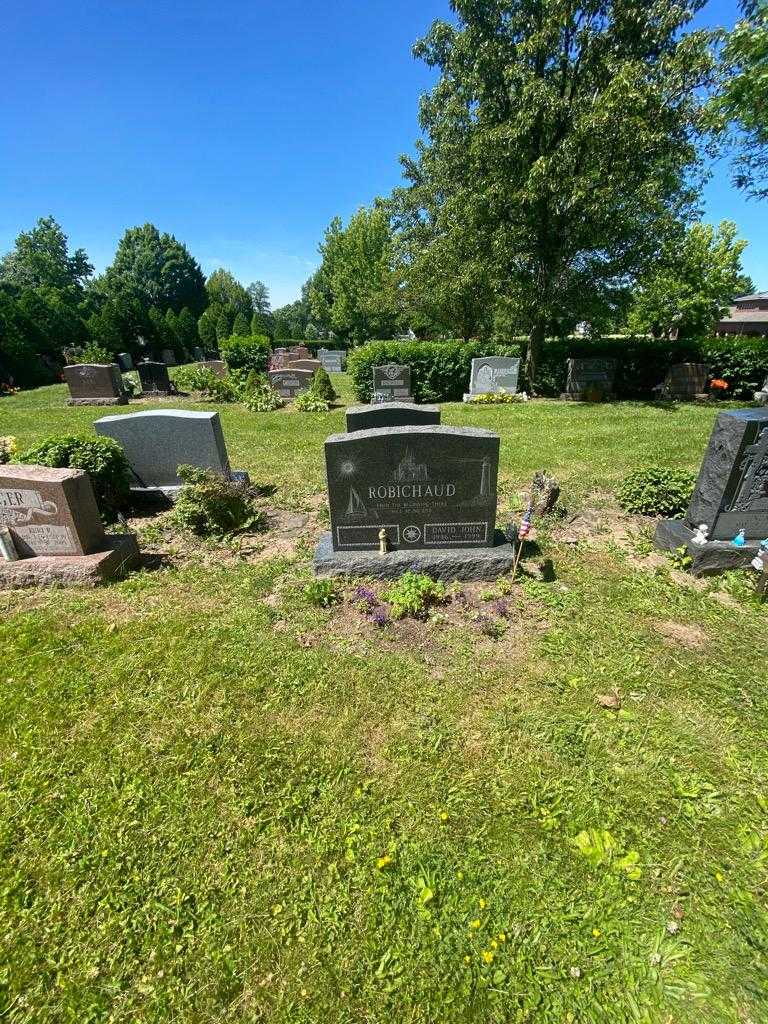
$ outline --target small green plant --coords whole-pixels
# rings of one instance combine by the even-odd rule
[[[422,618],[426,615],[430,605],[442,603],[446,598],[446,589],[444,584],[435,581],[425,574],[419,574],[408,571],[384,593],[384,597],[391,607],[393,619],[400,619],[406,616]]]
[[[598,829],[588,829],[581,832],[571,841],[574,846],[593,868],[611,868],[625,875],[629,880],[636,881],[642,876],[642,869],[640,865],[640,858],[637,851],[631,850],[622,855],[614,838],[609,831]]]
[[[315,579],[304,587],[304,594],[308,602],[313,605],[323,607],[328,607],[340,601],[341,597],[337,582],[333,579],[326,578],[322,579]]]
[[[128,505],[131,472],[124,450],[115,440],[106,437],[59,434],[46,437],[36,445],[19,454],[16,461],[20,463],[41,465],[56,468],[74,468],[84,470],[89,474],[98,506],[105,519],[109,521],[114,520],[118,511]]]
[[[14,437],[6,436],[0,436],[0,465],[9,463],[11,460],[16,450],[16,442]]]
[[[79,362],[85,364],[110,364],[115,362],[114,355],[107,349],[97,343],[90,343],[80,348],[76,352],[76,357]]]
[[[284,406],[284,400],[265,378],[261,378],[244,387],[243,404],[252,412],[268,412],[273,411]]]
[[[330,410],[329,402],[313,392],[311,387],[298,395],[295,400],[294,405],[297,410],[303,412],[326,412]]]
[[[687,545],[682,545],[669,552],[669,557],[675,567],[682,570],[688,570],[693,563],[693,559],[689,553]]]
[[[207,367],[191,365],[179,368],[174,374],[174,383],[183,390],[194,392],[203,401],[233,402],[237,400],[239,396],[236,382],[228,377],[221,377],[213,370]]]
[[[226,537],[247,531],[257,531],[266,528],[265,514],[256,506],[254,489],[236,481],[229,480],[210,471],[182,464],[177,471],[184,484],[171,514],[172,521],[181,528],[202,536]]]
[[[695,478],[689,471],[653,466],[629,474],[616,492],[618,503],[628,512],[652,516],[664,516],[669,517],[682,514],[687,508],[694,490]]]
[[[468,400],[472,404],[484,405],[499,404],[518,404],[526,401],[526,397],[521,393],[497,392],[492,392],[474,395]]]

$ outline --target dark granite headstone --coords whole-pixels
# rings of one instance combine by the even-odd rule
[[[566,391],[561,395],[561,399],[580,401],[598,401],[612,397],[617,363],[616,359],[604,358],[591,358],[587,359],[567,359],[567,374]]]
[[[413,401],[413,396],[411,392],[411,371],[409,366],[392,364],[373,367],[373,403],[400,401]]]
[[[164,349],[161,353],[161,358],[164,363],[169,366],[173,366],[177,363],[176,359],[175,354],[172,349]]]
[[[696,396],[705,393],[710,374],[709,368],[706,364],[687,363],[673,364],[669,369],[662,388],[662,397],[686,400],[693,400]]]
[[[339,373],[344,371],[346,363],[346,350],[330,350],[322,348],[318,350],[318,358],[326,371],[329,373]]]
[[[0,465],[0,527],[6,532],[17,558],[9,561],[0,558],[0,587],[17,587],[54,584],[94,584],[114,576],[138,561],[138,546],[132,533],[106,537],[88,473],[77,469],[58,469],[34,465]]]
[[[464,400],[476,395],[492,393],[505,392],[513,394],[517,393],[521,359],[508,357],[481,357],[472,359],[469,391]]]
[[[268,376],[270,383],[283,398],[293,398],[301,392],[306,390],[310,387],[315,371],[299,369],[286,368],[269,371]]]
[[[440,407],[432,405],[418,405],[411,403],[391,402],[371,405],[348,407],[346,411],[346,424],[348,432],[371,429],[390,427],[439,425],[441,417]]]
[[[166,363],[148,361],[137,364],[137,370],[141,384],[144,397],[167,396],[173,392]]]
[[[63,376],[68,385],[70,394],[68,405],[117,405],[126,404],[128,399],[123,389],[121,373],[117,364],[76,364],[64,367]]]
[[[700,575],[748,564],[755,555],[760,541],[768,537],[768,409],[747,409],[719,413],[714,427],[687,514],[683,520],[662,520],[656,528],[656,545],[670,551],[686,544],[693,561],[692,572]],[[708,527],[709,542],[702,545],[692,544],[693,531],[702,524]],[[747,543],[740,547],[729,543],[742,529]]]
[[[194,346],[192,350],[192,356],[194,360],[200,362],[206,359],[204,349],[198,346]]]
[[[128,372],[133,370],[134,366],[132,357],[130,353],[124,352],[117,355],[117,359],[119,367],[122,372]]]

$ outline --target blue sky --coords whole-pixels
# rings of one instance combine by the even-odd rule
[[[245,283],[257,278],[268,284],[274,307],[293,300],[317,263],[317,244],[335,213],[345,218],[378,194],[385,194],[400,180],[399,153],[411,149],[417,134],[417,99],[431,84],[431,72],[411,57],[410,47],[435,18],[448,15],[448,0],[267,0],[171,3],[166,0],[29,0],[5,5],[0,45],[4,99],[0,130],[0,253],[10,248],[17,233],[52,212],[76,246],[84,246],[98,271],[108,264],[124,228],[150,221],[184,241],[207,273],[223,264]],[[746,203],[729,187],[727,166],[721,165],[706,190],[706,220],[734,219],[750,243],[743,262],[759,287],[768,288],[768,204]],[[730,25],[736,16],[736,3],[713,0],[700,21]]]

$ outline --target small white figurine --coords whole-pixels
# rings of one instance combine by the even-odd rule
[[[709,527],[705,524],[700,524],[694,533],[691,542],[694,544],[701,546],[705,545],[708,541]]]

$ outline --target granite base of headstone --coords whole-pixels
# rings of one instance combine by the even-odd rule
[[[324,443],[331,530],[321,538],[313,565],[318,575],[365,575],[393,579],[407,571],[423,572],[439,580],[491,580],[512,568],[514,549],[495,528],[499,447],[499,436],[482,429],[435,426],[406,426],[363,430],[330,436]]]
[[[373,367],[373,385],[372,404],[380,404],[386,402],[413,402],[414,398],[411,391],[411,371],[409,365],[385,364],[385,365]]]
[[[503,393],[516,394],[518,390],[519,375],[521,359],[509,357],[481,357],[472,359],[469,392],[464,394],[463,401],[468,402],[478,395]]]
[[[768,537],[768,410],[746,409],[720,413],[716,421],[687,513],[682,520],[661,520],[656,529],[655,542],[657,548],[670,551],[685,547],[691,559],[690,571],[696,576],[713,575],[730,569],[747,567],[757,554],[761,541]],[[708,531],[706,544],[694,543],[694,535],[703,524]],[[733,544],[735,538],[743,539],[744,544]]]
[[[142,388],[142,398],[158,398],[167,397],[175,392],[169,376],[167,365],[163,362],[151,361],[138,363],[136,368]]]
[[[248,483],[248,474],[242,471],[235,472],[231,470],[218,413],[167,409],[104,417],[94,422],[94,428],[99,435],[111,437],[119,443],[125,451],[133,478],[131,493],[134,500],[146,504],[174,502],[184,485],[177,473],[178,466],[186,465],[209,470],[223,477]]]
[[[347,432],[388,427],[440,425],[441,420],[441,409],[436,405],[418,405],[402,402],[388,402],[379,404],[348,407],[346,411],[346,424]]]
[[[128,398],[124,390],[120,370],[118,364],[75,364],[63,367],[63,376],[68,386],[70,395],[67,404],[71,406],[101,406],[124,405],[128,403]]]
[[[8,531],[13,551],[18,557],[13,560],[0,559],[0,587],[20,587],[55,584],[76,584],[93,585],[111,579],[136,565],[139,557],[137,542],[132,534],[105,535],[88,473],[73,469],[55,469],[34,465],[0,465],[0,527]]]
[[[268,379],[271,385],[281,397],[288,399],[294,398],[300,393],[307,390],[311,385],[314,374],[313,370],[286,368],[284,369],[272,370],[268,372]]]
[[[599,402],[613,397],[617,360],[608,358],[590,358],[586,359],[567,359],[566,391],[560,395],[561,400],[574,401]]]

